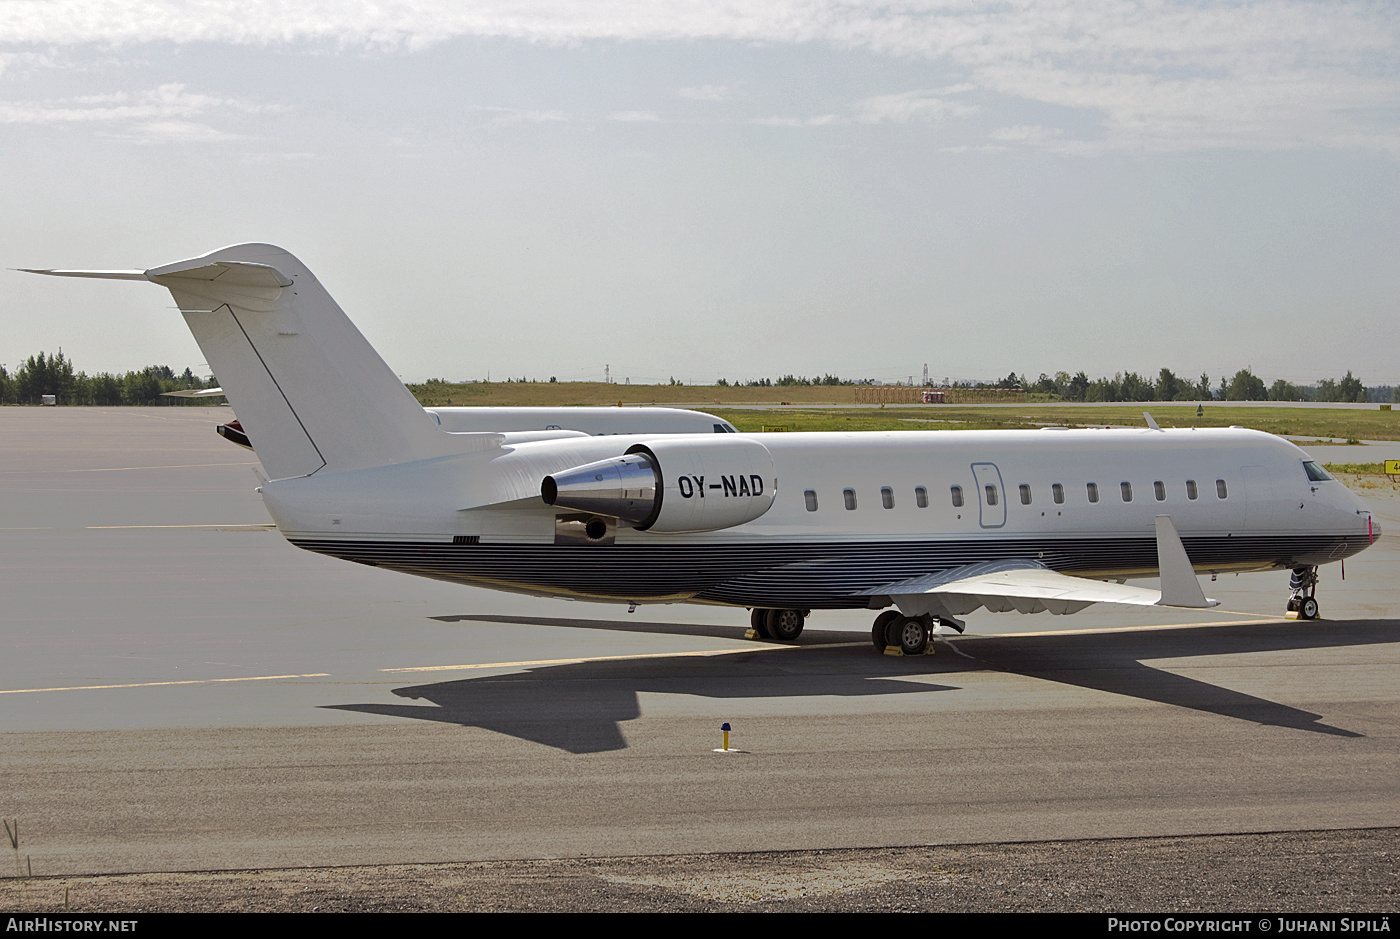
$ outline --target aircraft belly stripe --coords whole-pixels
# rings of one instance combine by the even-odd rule
[[[1101,576],[1153,576],[1158,561],[1155,537],[1069,539],[956,539],[928,541],[737,545],[455,545],[438,542],[405,542],[292,539],[298,547],[352,561],[434,578],[535,593],[639,599],[681,597],[739,605],[777,605],[784,602],[816,608],[861,607],[872,590],[884,584],[980,561],[1033,558],[1055,571],[1071,574],[1089,572]],[[1320,535],[1186,537],[1186,549],[1198,570],[1232,570],[1292,567],[1298,558],[1333,554],[1340,544],[1346,556],[1367,547],[1364,536]]]

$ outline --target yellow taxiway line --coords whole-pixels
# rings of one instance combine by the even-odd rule
[[[868,646],[868,640],[840,643],[824,643],[807,646],[757,642],[724,649],[557,658],[443,665],[384,668],[377,671],[387,674],[419,673],[536,667],[618,661],[689,657],[709,657],[767,651],[811,651]],[[955,645],[959,640],[1101,634],[1230,626],[1248,623],[1281,623],[1289,621],[1279,617],[1265,617],[1260,614],[1236,614],[1253,618],[1245,621],[1219,621],[1206,623],[1153,625],[992,634],[939,634],[935,637]],[[333,677],[329,672],[296,674],[238,677],[17,689],[0,689],[0,694],[36,693],[62,691],[109,690],[240,682]]]
[[[123,689],[219,683],[330,677],[330,673],[309,673],[301,674],[219,678],[115,684],[18,689],[0,689],[0,694],[37,693],[44,692]]]

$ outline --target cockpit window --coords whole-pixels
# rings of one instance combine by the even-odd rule
[[[1332,480],[1333,478],[1321,465],[1313,461],[1304,461],[1303,465],[1308,477],[1309,481],[1321,481]]]

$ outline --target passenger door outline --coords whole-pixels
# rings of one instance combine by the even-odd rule
[[[979,505],[979,525],[983,528],[1002,528],[1006,522],[1006,494],[998,467],[992,463],[973,463],[971,467],[977,486]],[[996,497],[996,505],[988,504],[987,491],[988,486],[995,487]]]

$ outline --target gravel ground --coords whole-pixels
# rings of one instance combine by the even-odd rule
[[[626,858],[599,858],[340,868],[51,877],[0,880],[0,908],[14,913],[542,911],[727,911],[1166,912],[1388,913],[1400,909],[1400,828],[1167,838]]]

